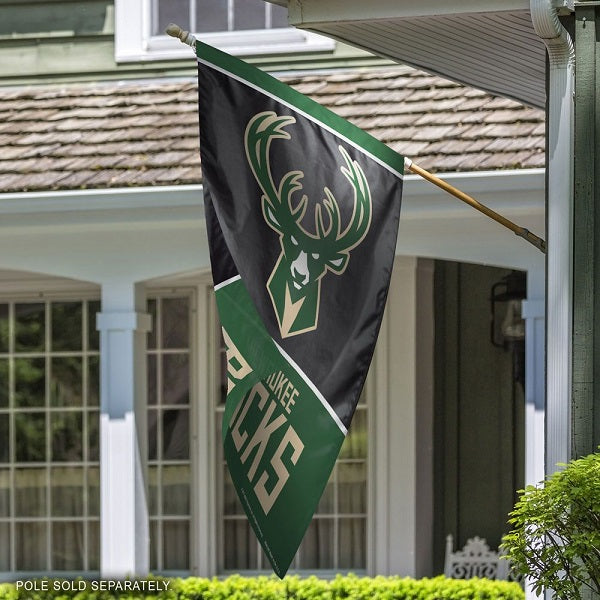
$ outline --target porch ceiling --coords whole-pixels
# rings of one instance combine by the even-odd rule
[[[290,22],[295,26],[329,36],[398,62],[407,64],[447,78],[540,108],[545,107],[545,47],[534,31],[530,16],[528,0],[464,0],[460,2],[429,0],[414,2],[383,0],[372,2],[352,0],[288,0]]]

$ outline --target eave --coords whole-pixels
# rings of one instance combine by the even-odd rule
[[[198,185],[131,188],[46,191],[0,194],[0,232],[0,268],[44,272],[40,265],[46,258],[22,241],[34,239],[48,252],[57,247],[64,247],[81,272],[81,279],[100,281],[104,272],[119,272],[134,261],[148,278],[172,272],[173,252],[180,254],[176,262],[181,272],[208,268],[208,252],[204,219],[202,186]],[[544,255],[526,242],[486,217],[417,176],[409,175],[405,177],[400,225],[396,254],[472,262],[527,270],[543,268]],[[445,179],[508,218],[544,237],[545,216],[543,191],[544,169],[518,169],[512,170],[447,173]],[[74,270],[64,259],[56,261],[56,275],[65,276]],[[133,239],[141,240],[143,254],[138,253]],[[102,273],[96,277],[89,276],[90,268]],[[115,253],[124,252],[119,259],[113,258]],[[90,251],[96,258],[90,262]],[[99,259],[108,253],[110,259]]]
[[[366,3],[360,0],[288,0],[289,19],[292,25],[331,37],[401,63],[407,64],[447,78],[540,108],[546,106],[545,77],[546,53],[544,45],[534,31],[529,12],[529,0],[463,0],[457,3],[444,0],[425,0],[418,3],[393,0],[382,0]]]

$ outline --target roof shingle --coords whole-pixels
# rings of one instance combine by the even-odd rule
[[[157,80],[152,82],[137,82],[46,86],[0,90],[0,192],[197,183],[202,180],[198,147],[197,83],[188,81]],[[540,167],[544,165],[544,113],[538,110],[405,67],[381,70],[349,71],[303,76],[281,77],[284,81],[361,127],[399,152],[408,156],[426,168],[439,171]]]

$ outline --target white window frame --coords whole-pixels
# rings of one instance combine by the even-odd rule
[[[45,551],[47,564],[51,565],[50,570],[34,571],[0,571],[0,582],[11,581],[16,577],[57,577],[70,578],[80,576],[88,578],[98,576],[99,570],[89,567],[89,523],[98,523],[99,528],[101,515],[90,514],[89,501],[89,469],[95,468],[100,469],[100,455],[97,460],[90,460],[88,447],[89,439],[89,424],[87,418],[91,412],[101,413],[101,406],[91,406],[84,400],[82,405],[64,412],[79,412],[82,416],[82,459],[78,461],[53,461],[48,453],[44,461],[36,462],[34,468],[43,468],[45,472],[46,484],[44,489],[46,497],[46,510],[44,515],[27,517],[16,516],[14,511],[15,503],[15,488],[11,489],[11,515],[3,521],[8,523],[11,531],[9,553],[9,560],[12,566],[16,566],[16,525],[21,522],[45,524],[47,533],[54,522],[75,522],[83,524],[84,569],[76,572],[53,569],[50,536],[47,536]],[[57,283],[50,279],[41,278],[32,283],[31,288],[26,281],[6,281],[0,298],[0,302],[12,305],[9,315],[10,328],[15,327],[14,304],[40,303],[45,305],[45,318],[50,319],[51,302],[81,302],[83,311],[82,320],[82,331],[86,331],[88,325],[87,302],[100,301],[99,293],[88,288],[75,286],[69,282]],[[83,514],[76,516],[58,516],[51,514],[49,501],[52,491],[50,469],[59,467],[73,467],[85,469],[84,476]],[[9,359],[14,360],[21,357],[29,357],[33,354],[45,360],[47,374],[49,361],[55,356],[100,357],[100,350],[89,348],[85,342],[79,351],[53,351],[50,345],[50,329],[46,324],[45,331],[45,347],[43,351],[18,353],[12,348],[8,351]],[[23,410],[9,405],[5,412],[12,415],[43,411],[48,415],[62,410],[45,404],[37,410]],[[10,459],[8,463],[3,463],[2,467],[9,470],[12,478],[16,469],[23,468],[22,463]],[[88,370],[84,368],[82,372],[82,400],[87,397]],[[45,397],[49,398],[50,381],[46,378]],[[49,436],[50,423],[46,418],[45,429]],[[87,332],[83,339],[87,340]],[[48,437],[46,443],[50,443]]]
[[[196,503],[196,488],[194,474],[196,453],[192,443],[196,435],[193,425],[195,421],[194,414],[197,400],[193,374],[195,357],[196,338],[194,334],[196,327],[196,308],[197,304],[196,291],[192,284],[174,287],[149,287],[146,291],[146,302],[151,299],[155,301],[176,298],[187,298],[189,305],[189,336],[187,348],[170,349],[162,347],[159,337],[162,333],[161,312],[157,311],[156,328],[156,347],[146,347],[146,357],[153,356],[157,357],[157,370],[160,357],[171,354],[181,354],[185,351],[188,355],[190,375],[189,386],[189,403],[187,409],[190,415],[189,448],[189,457],[185,459],[166,459],[157,452],[157,458],[144,458],[148,467],[154,467],[160,475],[165,466],[188,466],[190,481],[189,495],[190,511],[188,515],[172,515],[164,514],[162,504],[163,493],[160,477],[157,484],[158,504],[158,514],[149,514],[149,525],[156,524],[161,535],[166,521],[187,521],[190,539],[189,550],[189,568],[182,570],[165,569],[164,564],[162,536],[155,540],[158,563],[156,573],[169,577],[187,577],[194,573],[196,559],[194,543],[194,507]],[[146,393],[146,411],[154,410],[158,412],[181,407],[164,403],[161,397],[162,391],[157,386],[157,403],[150,407]],[[163,441],[160,434],[157,438],[157,446]]]
[[[165,35],[151,36],[151,0],[115,0],[115,59],[117,63],[162,60],[172,60],[189,58],[191,50],[177,39]],[[311,32],[290,27],[259,30],[237,31],[202,34],[201,40],[233,55],[243,56],[277,54],[303,52],[332,51],[336,45],[333,40]]]

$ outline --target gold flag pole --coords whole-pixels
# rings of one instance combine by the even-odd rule
[[[489,208],[465,193],[459,190],[445,181],[415,164],[409,159],[405,157],[405,167],[410,171],[418,175],[476,209],[500,224],[514,232],[517,236],[521,237],[539,249],[541,252],[546,253],[546,242],[525,228],[518,225]]]

